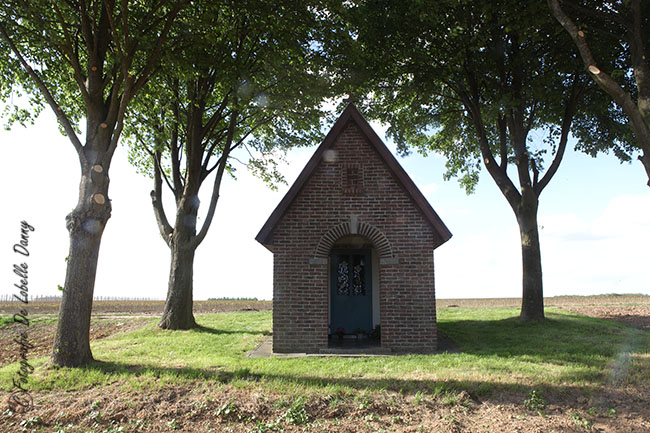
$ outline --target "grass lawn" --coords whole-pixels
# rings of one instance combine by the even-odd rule
[[[524,325],[516,319],[518,308],[473,309],[469,308],[445,308],[438,312],[438,329],[459,346],[461,353],[448,354],[353,358],[323,357],[251,359],[243,356],[271,332],[271,312],[246,312],[200,315],[196,319],[202,327],[188,331],[166,331],[155,328],[156,319],[143,328],[94,343],[92,349],[97,361],[83,369],[53,368],[47,365],[47,357],[29,361],[35,368],[30,385],[33,390],[75,390],[118,383],[124,389],[156,389],[169,385],[186,385],[198,381],[217,384],[227,383],[236,387],[249,387],[252,380],[261,389],[296,395],[330,394],[347,395],[360,391],[395,391],[403,394],[438,395],[464,391],[478,398],[500,392],[543,390],[546,394],[563,393],[573,389],[591,395],[612,384],[649,385],[650,381],[650,333],[615,323],[547,308],[547,322]],[[0,369],[0,386],[7,392],[18,366],[14,364]]]
[[[438,330],[458,345],[460,353],[366,357],[246,358],[246,354],[271,333],[271,311],[196,315],[200,327],[189,331],[166,331],[156,328],[157,319],[129,319],[147,321],[146,325],[91,343],[96,361],[83,369],[52,368],[46,356],[28,361],[35,367],[27,387],[34,398],[34,409],[26,413],[0,412],[0,432],[71,433],[166,432],[187,431],[247,433],[271,432],[356,433],[476,432],[503,433],[517,431],[561,432],[606,431],[650,431],[650,410],[646,404],[650,385],[650,332],[607,321],[547,307],[545,323],[522,324],[517,318],[519,310],[513,307],[483,308],[439,308]],[[5,401],[18,368],[16,363],[0,368],[0,399]],[[45,325],[57,317],[43,314],[34,320]],[[11,321],[0,320],[0,329]]]

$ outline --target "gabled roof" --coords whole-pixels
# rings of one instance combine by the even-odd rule
[[[334,144],[349,122],[355,122],[370,144],[378,153],[400,184],[410,196],[431,226],[437,238],[434,248],[438,247],[451,238],[452,234],[405,171],[380,138],[353,104],[349,104],[338,119],[306,165],[294,183],[260,230],[255,239],[272,251],[272,236],[274,229],[303,187],[307,182],[323,159],[323,153]]]

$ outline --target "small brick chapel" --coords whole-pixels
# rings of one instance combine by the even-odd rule
[[[349,104],[258,234],[256,240],[273,252],[273,352],[327,353],[338,344],[366,338],[384,352],[404,352],[431,353],[437,349],[436,312],[433,250],[451,238],[450,232],[396,159],[353,104]]]

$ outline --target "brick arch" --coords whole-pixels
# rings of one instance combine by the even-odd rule
[[[342,237],[348,235],[355,234],[363,236],[371,241],[381,259],[389,258],[393,257],[392,247],[387,237],[377,228],[365,222],[357,222],[356,218],[352,218],[350,222],[344,222],[333,227],[324,234],[320,239],[316,248],[315,254],[314,258],[327,258],[335,242]]]

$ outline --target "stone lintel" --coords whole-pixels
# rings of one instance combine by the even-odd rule
[[[358,216],[356,215],[351,215],[350,218],[349,226],[350,234],[358,234],[358,229],[359,225]]]
[[[380,265],[395,265],[399,264],[399,258],[395,257],[380,257],[379,261]]]
[[[310,258],[309,260],[309,264],[312,265],[325,265],[328,263],[328,259],[326,258],[320,258],[316,257],[318,258]]]

